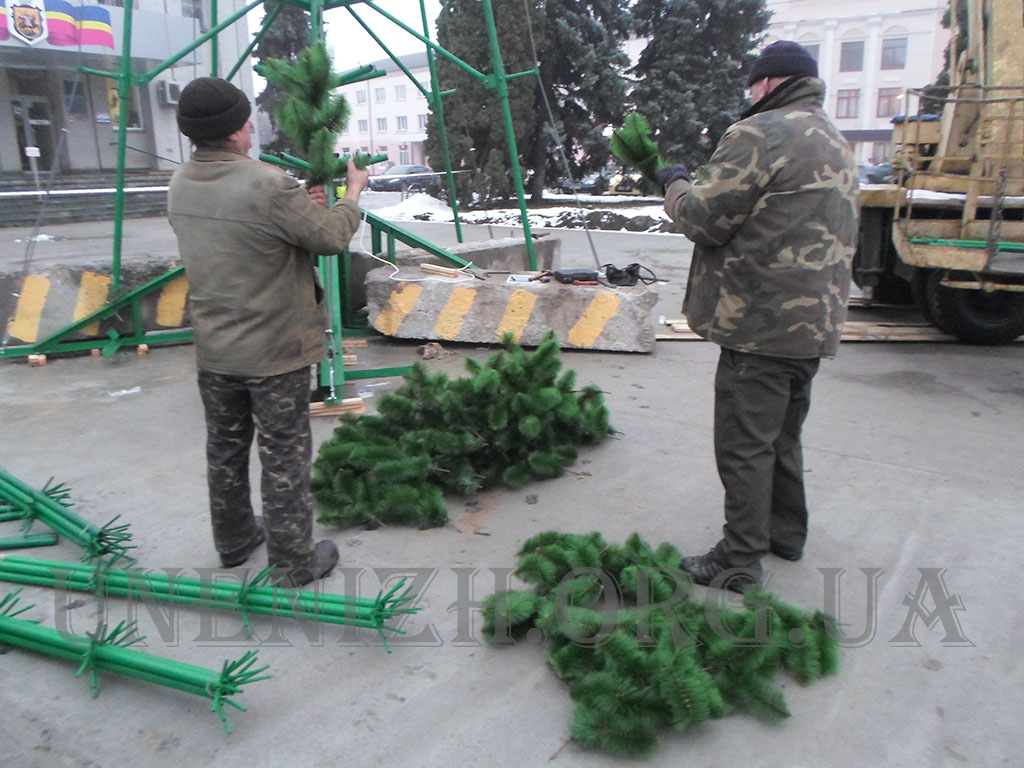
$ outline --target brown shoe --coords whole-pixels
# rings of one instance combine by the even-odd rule
[[[285,572],[278,584],[279,587],[294,589],[304,586],[329,574],[337,564],[339,559],[339,552],[334,542],[330,540],[322,540],[316,543],[312,564],[305,566],[299,566],[281,570]],[[279,575],[275,572],[275,576]]]

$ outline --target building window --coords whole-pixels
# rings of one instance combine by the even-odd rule
[[[87,114],[87,106],[86,95],[81,81],[71,80],[63,80],[63,86],[65,111],[68,115],[83,116]]]
[[[804,44],[804,46],[810,54],[813,59],[817,62],[819,61],[820,45],[818,44]]]
[[[853,42],[843,42],[841,45],[840,68],[840,72],[854,72],[863,70],[864,47],[864,41],[855,41]]]
[[[890,161],[892,158],[892,144],[888,142],[875,142],[872,146],[872,153],[871,158],[872,162],[878,164]]]
[[[886,70],[895,70],[904,69],[906,65],[907,51],[907,38],[901,38],[883,39],[882,46],[881,69]]]
[[[423,131],[427,130],[427,115],[420,115],[420,130]]]
[[[407,116],[401,115],[396,118],[397,122],[396,131],[406,131],[408,127],[407,124]]]
[[[400,145],[399,152],[399,165],[407,165],[411,163],[410,154],[407,145]]]
[[[380,88],[375,88],[374,93],[375,103],[382,103],[386,101],[386,88],[382,87],[378,87]]]
[[[406,100],[406,85],[402,84],[395,86],[395,97],[396,101],[402,101]]]
[[[202,11],[202,0],[181,0],[181,13],[182,17],[195,19],[201,22],[203,18]],[[122,6],[121,0],[116,0],[116,2],[109,2],[110,5]]]
[[[378,146],[377,149],[377,153],[380,154],[384,154],[386,155],[388,151],[388,147],[386,146]]]
[[[356,92],[356,103],[361,105],[367,103],[367,95],[365,91],[361,90]]]
[[[388,130],[387,125],[387,117],[380,117],[376,119],[376,128],[378,131],[385,132]]]
[[[347,156],[351,156],[351,149],[348,147],[342,147],[341,150],[341,154],[343,157]]]
[[[368,126],[368,119],[360,119],[357,121],[358,129],[358,133],[367,133],[369,129]]]
[[[836,116],[838,119],[849,118],[857,118],[859,109],[859,90],[853,89],[838,90],[838,95]]]
[[[876,117],[892,117],[900,112],[900,98],[903,93],[903,89],[897,88],[880,88],[878,92],[878,99]]]

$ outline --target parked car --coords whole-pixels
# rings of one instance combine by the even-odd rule
[[[565,178],[559,180],[558,189],[564,194],[582,193],[597,194],[601,194],[608,190],[609,182],[609,178],[602,172],[595,172],[583,176],[578,182],[571,179]]]
[[[639,195],[643,194],[644,188],[644,179],[642,174],[638,172],[629,171],[613,174],[609,180],[608,193],[616,195]]]
[[[865,167],[859,167],[860,177],[861,183],[874,184],[885,184],[892,183],[893,177],[893,170],[890,162],[874,165],[869,165]]]
[[[425,192],[430,185],[439,183],[441,177],[427,166],[411,164],[393,166],[384,174],[370,177],[370,190],[375,191]]]

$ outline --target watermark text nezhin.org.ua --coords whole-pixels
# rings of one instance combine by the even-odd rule
[[[914,589],[904,593],[890,627],[879,627],[878,585],[885,572],[883,568],[819,568],[823,586],[823,612],[838,619],[831,632],[843,647],[865,646],[882,637],[888,645],[918,647],[922,628],[945,647],[974,647],[961,626],[958,614],[966,610],[961,597],[947,586],[947,568],[919,567]],[[324,624],[308,618],[278,616],[251,616],[251,637],[229,602],[223,610],[157,601],[140,578],[137,600],[109,598],[101,602],[101,621],[109,626],[145,618],[146,637],[158,637],[163,645],[258,645],[363,646],[381,643],[373,631],[348,625]],[[484,595],[520,588],[514,581],[512,567],[483,569],[466,566],[443,570],[431,568],[337,568],[329,583],[315,582],[309,589],[354,596],[384,593],[399,579],[407,579],[402,591],[414,596],[411,605],[428,603],[433,592],[439,592],[438,577],[446,572],[455,578],[455,599],[447,604],[443,631],[429,611],[391,616],[384,624],[401,632],[384,631],[390,646],[480,646],[486,643],[479,629]],[[559,631],[580,644],[598,644],[617,628],[616,610],[633,607],[671,616],[674,604],[691,598],[692,587],[687,578],[675,578],[676,591],[669,600],[645,600],[654,573],[678,577],[680,572],[669,569],[638,570],[637,602],[623,600],[620,587],[609,574],[592,569],[578,569],[567,574],[553,595]],[[709,590],[704,600],[709,625],[716,634],[738,644],[780,642],[771,636],[768,601],[753,599],[751,607],[758,615],[754,637],[736,637],[720,617],[723,602],[735,606],[737,595]],[[69,605],[81,607],[84,596],[56,587],[55,629],[69,636],[82,636],[96,629],[96,611],[67,609]],[[582,576],[600,581],[602,598],[584,607],[604,614],[608,620],[595,632],[580,633],[573,616],[571,581]],[[185,575],[209,582],[241,582],[240,574],[222,569],[181,569],[156,570],[170,579]],[[517,643],[498,613],[493,642]],[[182,638],[182,615],[197,614],[199,626]],[[520,642],[544,642],[544,632],[534,627]],[[724,571],[711,587],[722,587],[740,571]],[[637,640],[646,641],[649,624],[641,621]],[[693,642],[683,630],[678,642]],[[770,591],[770,574],[765,574],[765,589]]]

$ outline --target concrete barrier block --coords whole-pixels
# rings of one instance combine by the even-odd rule
[[[650,286],[613,287],[563,284],[556,282],[508,282],[500,275],[485,280],[469,279],[463,280],[433,276],[412,266],[386,267],[370,271],[366,281],[370,324],[381,333],[395,337],[494,344],[506,333],[511,333],[516,341],[525,346],[536,346],[548,331],[554,331],[562,347],[629,352],[651,352],[655,345],[655,330],[651,311],[657,300],[657,290]]]

